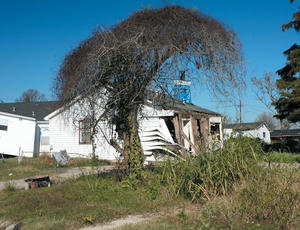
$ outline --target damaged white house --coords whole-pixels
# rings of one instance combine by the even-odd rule
[[[172,102],[166,103],[162,106],[153,106],[151,102],[144,106],[139,121],[139,133],[146,160],[150,161],[155,160],[158,155],[163,152],[173,154],[179,149],[184,149],[193,153],[200,144],[208,147],[214,144],[222,145],[222,138],[221,115],[215,112],[191,104],[176,100],[172,100]],[[83,156],[87,157],[91,156],[92,151],[91,134],[89,120],[83,117],[74,123],[74,120],[69,118],[70,109],[67,111],[61,108],[44,117],[49,123],[50,148],[51,152],[58,152],[64,150],[71,156]],[[112,128],[104,121],[101,125],[101,130],[95,139],[97,148],[95,153],[100,159],[115,160],[120,157],[119,153],[109,144],[109,136],[114,135]]]
[[[31,157],[36,156],[42,153],[54,153],[64,150],[72,157],[90,157],[92,153],[91,132],[89,122],[84,116],[76,121],[69,117],[66,110],[62,108],[55,109],[56,102],[37,102],[33,103],[0,103],[0,154],[17,156],[22,152],[24,156]],[[221,115],[217,113],[183,101],[173,100],[161,106],[155,106],[150,102],[142,108],[142,115],[139,120],[139,133],[143,149],[147,160],[151,161],[156,159],[159,154],[168,152],[172,154],[180,149],[185,151],[194,152],[200,145],[208,147],[217,144],[218,146],[222,145],[222,138]],[[100,159],[113,160],[119,159],[120,155],[109,143],[108,136],[114,134],[111,126],[104,122],[101,125],[101,129],[96,138],[96,154]]]

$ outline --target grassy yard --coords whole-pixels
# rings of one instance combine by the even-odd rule
[[[297,153],[278,152],[277,152],[271,152],[269,158],[270,162],[283,163],[300,163],[300,153],[297,154]]]
[[[0,159],[0,181],[4,181],[12,179],[19,179],[39,174],[47,174],[51,175],[51,169],[56,167],[53,158],[46,156],[34,158],[23,158],[22,162],[18,165],[18,158]],[[74,167],[91,166],[104,165],[109,163],[105,161],[94,161],[90,159],[86,158],[71,158],[69,162],[65,167]]]
[[[178,198],[174,199],[169,194],[164,187],[157,187],[147,184],[141,185],[136,189],[127,188],[124,184],[115,180],[114,176],[100,177],[92,176],[89,176],[70,181],[63,185],[33,190],[26,190],[6,191],[0,192],[0,219],[4,219],[14,221],[20,221],[24,223],[24,229],[76,229],[85,225],[102,223],[125,215],[157,211],[163,208],[180,204],[185,200]]]
[[[170,159],[166,161],[158,168],[143,170],[138,178],[135,174],[124,178],[121,183],[116,174],[91,175],[70,180],[62,184],[55,184],[49,188],[42,188],[34,190],[15,190],[11,188],[0,192],[0,219],[24,223],[24,229],[77,229],[84,226],[103,223],[132,214],[155,213],[162,210],[177,210],[176,212],[171,211],[143,224],[123,226],[123,230],[142,229],[146,230],[155,229],[263,229],[300,229],[300,168],[261,167],[260,162],[266,155],[262,150],[259,143],[247,138],[226,141],[223,148],[211,153],[203,153],[183,159]],[[0,163],[7,166],[5,171],[2,166],[0,173],[8,174],[10,170],[17,175],[22,175],[35,170],[42,173],[56,166],[47,157],[38,159],[25,159],[21,165],[17,165],[17,159],[11,159]],[[76,159],[67,167],[91,165],[95,163],[86,160]],[[180,211],[173,207],[183,207]],[[18,169],[24,172],[18,174]]]

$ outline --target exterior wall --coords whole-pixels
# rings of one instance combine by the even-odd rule
[[[67,112],[63,112],[50,118],[49,121],[50,148],[51,152],[58,152],[62,150],[66,150],[68,155],[72,157],[90,157],[92,152],[92,144],[79,144],[79,133],[78,124],[74,124],[72,118],[68,118]],[[142,110],[142,115],[139,119],[140,124],[139,131],[143,149],[145,150],[146,160],[154,160],[150,150],[157,147],[160,143],[158,141],[154,141],[149,138],[148,134],[157,130],[161,133],[164,138],[169,141],[174,142],[169,132],[164,120],[159,118],[160,117],[173,115],[174,111],[158,110],[155,111],[152,107],[146,106]],[[121,155],[108,143],[108,141],[103,134],[109,139],[113,135],[111,128],[104,122],[100,124],[102,131],[96,136],[96,154],[100,159],[113,160],[117,160]]]
[[[88,157],[92,152],[92,144],[79,144],[79,134],[78,125],[73,124],[72,119],[68,118],[65,113],[61,113],[49,120],[50,147],[50,152],[58,152],[64,150],[69,154],[73,155],[75,157],[83,156]]]
[[[6,123],[8,127],[7,131],[0,130],[0,153],[18,156],[20,151],[23,151],[23,156],[29,157],[33,157],[36,126],[36,121],[33,119],[23,117],[23,118],[15,116],[5,115],[0,114],[0,118],[1,122]]]

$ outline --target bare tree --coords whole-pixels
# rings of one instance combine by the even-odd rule
[[[271,131],[280,127],[280,123],[279,120],[275,119],[273,114],[266,112],[264,112],[259,115],[258,116],[256,119],[257,122],[263,122],[269,129]]]
[[[253,77],[251,80],[256,89],[256,95],[259,101],[264,104],[269,111],[273,114],[275,114],[274,106],[273,104],[279,97],[279,91],[277,87],[276,86],[276,81],[275,74],[271,72],[267,72],[260,78]]]
[[[128,175],[132,170],[141,166],[143,162],[143,152],[138,133],[138,113],[146,100],[146,91],[160,92],[160,97],[170,94],[171,85],[174,78],[184,70],[187,78],[195,84],[204,84],[216,96],[232,96],[235,89],[244,84],[243,65],[241,54],[241,45],[235,32],[230,30],[217,20],[192,9],[186,9],[179,6],[168,6],[160,9],[146,9],[137,12],[119,24],[110,29],[98,28],[91,37],[82,42],[79,46],[69,53],[64,60],[55,81],[55,91],[62,104],[68,107],[76,101],[84,103],[91,102],[89,111],[86,115],[92,120],[92,125],[95,129],[94,133],[103,132],[99,123],[104,122],[113,126],[118,135],[107,137],[108,141],[123,155]]]
[[[24,91],[20,97],[16,99],[16,102],[34,102],[43,101],[47,101],[47,97],[46,99],[45,94],[41,93],[37,90],[33,89],[29,89],[25,91]]]

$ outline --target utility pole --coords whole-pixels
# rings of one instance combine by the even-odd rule
[[[242,103],[240,99],[239,109],[240,111],[239,110],[239,115],[240,125],[242,122]]]

